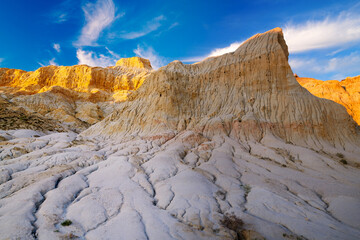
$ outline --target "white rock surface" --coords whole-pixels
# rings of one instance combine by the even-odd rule
[[[34,134],[23,131],[1,131],[11,139],[0,144],[0,198],[0,239],[60,239],[76,237],[83,239],[235,239],[237,234],[222,224],[225,215],[234,214],[245,223],[242,228],[254,231],[268,239],[297,239],[356,239],[360,234],[359,218],[360,188],[360,169],[339,163],[333,155],[285,143],[269,136],[259,143],[249,142],[250,151],[231,138],[224,136],[217,136],[211,139],[202,138],[192,131],[183,132],[161,145],[137,138],[124,142],[119,139],[86,139],[73,133]],[[68,219],[73,223],[69,226],[62,226],[61,222]],[[25,149],[15,154],[13,149]]]

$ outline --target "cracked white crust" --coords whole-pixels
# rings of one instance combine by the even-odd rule
[[[55,133],[38,137],[15,138],[16,131],[2,131],[2,135],[10,139],[2,143],[0,167],[2,183],[0,187],[0,239],[34,239],[59,239],[75,235],[83,239],[232,239],[237,235],[220,224],[225,214],[234,214],[244,221],[246,229],[255,231],[268,239],[281,239],[284,233],[290,236],[303,236],[309,239],[355,239],[360,233],[358,207],[360,203],[358,168],[342,165],[336,155],[290,144],[270,135],[265,136],[262,142],[249,141],[243,144],[225,135],[208,138],[189,130],[158,144],[139,138],[119,143],[109,140],[87,139],[72,133]],[[69,226],[60,226],[66,218],[74,222]]]

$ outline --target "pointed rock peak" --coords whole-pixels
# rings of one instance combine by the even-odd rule
[[[267,52],[276,51],[280,46],[285,55],[287,60],[289,55],[287,44],[286,44],[283,33],[281,28],[277,27],[264,33],[260,33],[253,36],[244,42],[235,52],[235,53],[242,54],[245,52],[249,54],[248,50],[251,49],[251,54],[255,54],[254,55],[263,53]]]
[[[123,58],[117,61],[116,66],[133,67],[140,68],[144,68],[150,70],[152,70],[152,67],[150,61],[147,59],[146,59],[139,57],[133,57],[129,58]]]

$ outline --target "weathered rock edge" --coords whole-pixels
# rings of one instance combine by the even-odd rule
[[[242,44],[235,52],[225,54],[221,56],[206,59],[196,64],[188,65],[175,61],[151,73],[141,87],[135,92],[129,96],[129,101],[122,103],[119,109],[99,123],[84,131],[82,135],[129,136],[138,135],[144,137],[151,137],[171,135],[184,130],[195,130],[208,138],[218,134],[225,134],[244,142],[250,140],[261,141],[266,134],[271,134],[286,141],[299,145],[321,148],[329,144],[334,147],[355,151],[359,145],[359,131],[357,125],[347,113],[344,107],[331,101],[315,97],[297,82],[288,62],[288,50],[281,28],[276,28],[265,33],[255,35]]]

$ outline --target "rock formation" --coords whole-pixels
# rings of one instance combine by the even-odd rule
[[[56,119],[65,116],[64,112],[76,108],[75,118],[82,119],[90,116],[96,120],[105,110],[109,116],[79,134],[70,131],[60,132],[37,131],[26,129],[0,130],[0,239],[221,239],[320,240],[357,239],[360,234],[360,170],[359,129],[344,107],[332,101],[314,96],[297,82],[288,63],[288,53],[281,29],[276,29],[256,35],[241,45],[235,52],[208,59],[194,65],[185,65],[177,61],[150,73],[147,61],[137,59],[121,60],[118,66],[105,69],[95,68],[90,71],[103,71],[104,77],[66,85],[52,86],[57,80],[44,79],[38,88],[30,84],[24,89],[14,89],[9,78],[2,77],[7,92],[14,90],[14,96],[0,100],[8,109],[23,105],[28,101],[52,106]],[[99,79],[116,79],[105,74],[118,68],[141,72],[147,76],[142,85],[135,91],[112,112],[110,105],[100,101],[107,92],[104,86],[121,86],[114,83],[101,83]],[[38,91],[29,95],[17,95],[20,91]],[[13,71],[12,80],[24,73]],[[73,103],[82,96],[82,105]],[[41,92],[44,87],[51,89]]]
[[[87,130],[84,134],[99,133],[106,134],[138,132],[142,135],[159,135],[159,133],[180,132],[184,130],[194,130],[209,137],[222,133],[244,141],[251,139],[259,141],[267,134],[272,134],[286,141],[305,146],[313,145],[321,147],[323,141],[342,148],[356,148],[351,142],[359,142],[359,133],[356,127],[356,123],[350,118],[343,107],[328,100],[316,98],[298,84],[288,63],[288,51],[281,29],[277,28],[263,34],[256,35],[245,42],[235,52],[208,59],[192,65],[185,65],[178,61],[173,62],[151,74],[141,88],[129,96],[129,100],[121,104],[119,109],[106,119],[100,123]]]
[[[13,69],[0,68],[0,89],[3,93],[5,98],[12,103],[12,110],[19,108],[23,108],[29,112],[33,113],[35,112],[47,118],[58,120],[75,128],[84,129],[93,124],[101,120],[113,110],[115,105],[110,102],[117,102],[126,100],[129,93],[137,89],[143,82],[146,77],[151,71],[151,66],[149,61],[138,57],[127,59],[120,59],[116,66],[107,68],[95,67],[90,67],[85,65],[69,66],[49,66],[40,68],[33,72],[29,72]]]
[[[359,126],[360,124],[360,76],[355,77],[349,77],[339,82],[335,80],[324,81],[318,80],[311,78],[306,78],[296,77],[297,81],[314,95],[318,97],[328,99],[338,103],[344,106],[349,114],[356,121]]]
[[[117,60],[116,66],[120,66],[134,68],[144,68],[150,70],[152,70],[152,67],[149,60],[147,59],[142,58],[138,57],[133,57],[131,58],[123,58],[118,61]]]

